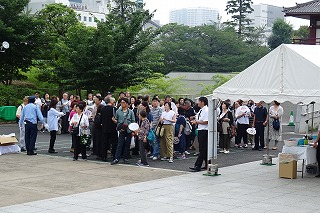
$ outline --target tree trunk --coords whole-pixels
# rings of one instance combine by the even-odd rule
[[[242,3],[243,0],[238,1],[240,2],[239,9],[239,14],[240,12],[239,19],[239,26],[238,33],[238,37],[241,37],[242,33],[242,9],[243,3],[242,5],[243,1]]]

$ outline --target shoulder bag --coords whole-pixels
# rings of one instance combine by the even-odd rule
[[[80,131],[79,127],[83,114],[81,114],[80,121],[79,119],[78,125],[72,127],[71,131],[71,135],[78,136],[79,136]]]
[[[127,120],[128,116],[130,113],[129,109],[128,108],[128,112],[126,116],[124,121],[117,126],[117,131],[126,131],[128,128],[128,124],[124,122],[128,121]]]

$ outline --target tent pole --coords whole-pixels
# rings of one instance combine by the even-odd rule
[[[270,128],[269,122],[270,118],[269,115],[270,103],[268,103],[267,106],[268,119],[267,120],[267,142],[266,140],[267,150],[265,155],[263,155],[261,166],[262,165],[269,165],[267,166],[276,165],[272,163],[272,157],[274,156],[269,155],[269,150],[270,136],[269,132]]]
[[[207,147],[208,145],[207,162],[207,173],[206,173],[202,175],[211,176],[219,176],[218,169],[217,148],[217,134],[218,136],[217,127],[217,114],[218,100],[212,98],[208,100],[209,104],[208,123],[208,140]],[[214,172],[212,172],[212,171],[212,166],[214,170]]]

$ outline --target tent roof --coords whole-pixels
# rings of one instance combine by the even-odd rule
[[[223,100],[227,99],[236,100],[240,99],[247,100],[251,99],[255,101],[259,101],[262,100],[268,103],[272,102],[274,100],[281,102],[289,101],[295,104],[299,102],[308,103],[312,101],[320,102],[320,61],[318,58],[320,54],[320,45],[306,45],[282,44],[255,63],[227,82],[213,91],[213,97],[222,99]]]

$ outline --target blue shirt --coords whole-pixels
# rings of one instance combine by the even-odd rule
[[[19,127],[23,127],[23,122],[28,121],[32,123],[33,124],[37,124],[37,117],[44,125],[46,124],[44,120],[43,116],[38,106],[33,103],[28,103],[22,110],[21,115],[19,123]]]

